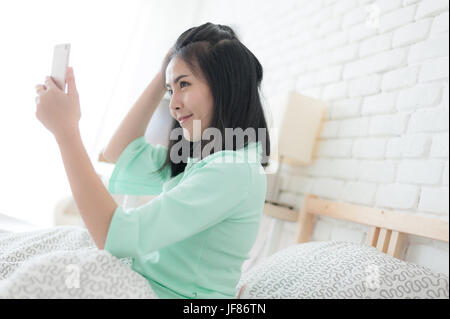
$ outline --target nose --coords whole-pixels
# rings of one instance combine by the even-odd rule
[[[177,111],[181,109],[182,109],[182,103],[180,99],[174,94],[171,97],[169,105],[169,109],[173,112]],[[173,114],[175,114],[174,112]]]

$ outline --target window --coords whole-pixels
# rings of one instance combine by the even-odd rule
[[[142,0],[113,1],[109,0],[81,1],[32,1],[15,0],[0,2],[0,37],[1,41],[0,58],[0,143],[1,147],[0,184],[0,213],[26,220],[36,225],[53,226],[54,209],[57,202],[66,196],[71,196],[71,191],[59,150],[53,136],[35,117],[36,106],[34,101],[36,94],[33,86],[44,82],[45,75],[50,75],[53,52],[53,45],[61,43],[71,43],[71,49],[69,65],[73,66],[80,96],[82,117],[80,123],[80,128],[84,144],[93,162],[97,160],[99,150],[104,146],[99,138],[105,127],[105,113],[111,108],[114,92],[118,91],[118,79],[123,77],[125,67],[135,72],[135,65],[125,65],[126,61],[136,63],[134,56],[139,50],[139,41],[136,41],[137,29],[142,21]],[[131,103],[117,98],[119,103]],[[129,87],[124,87],[121,91],[128,92]]]

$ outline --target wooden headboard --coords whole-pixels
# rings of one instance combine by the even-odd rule
[[[449,222],[435,218],[418,216],[382,209],[320,199],[315,195],[306,193],[299,213],[292,208],[278,203],[266,201],[264,211],[266,215],[287,221],[297,222],[297,228],[295,239],[296,244],[310,241],[314,225],[314,219],[316,215],[325,216],[362,224],[369,226],[369,231],[366,243],[371,246],[375,247],[380,251],[396,258],[400,258],[400,251],[404,234],[409,234],[433,239],[446,242],[449,242]]]

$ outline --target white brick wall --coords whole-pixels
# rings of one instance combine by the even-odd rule
[[[376,73],[375,75],[371,75],[363,77],[349,81],[349,97],[356,97],[372,95],[380,92],[381,82],[382,77]]]
[[[444,133],[437,135],[433,136],[432,145],[430,153],[430,156],[434,158],[447,158],[448,160],[449,154],[449,133],[447,132],[448,133]]]
[[[447,159],[446,165],[444,170],[443,179],[443,185],[448,186],[449,184],[449,162]]]
[[[432,108],[422,109],[418,110],[412,114],[409,123],[408,131],[412,133],[427,132],[437,132],[448,131],[449,127],[449,108],[438,107]]]
[[[449,191],[449,187],[423,187],[421,191],[421,195],[419,205],[419,209],[423,211],[437,213],[441,214],[445,214],[448,209],[449,203],[449,197],[448,195]]]
[[[445,56],[448,56],[449,50],[449,36],[448,32],[441,36],[435,37],[418,43],[411,46],[408,57],[408,64],[415,64],[424,60]]]
[[[359,77],[385,71],[391,70],[398,67],[402,66],[406,61],[406,49],[400,48],[381,53],[349,63],[345,66],[344,71],[343,77],[345,80]]]
[[[416,16],[416,20],[429,16],[435,16],[440,13],[444,11],[448,12],[449,6],[449,1],[447,0],[422,0],[424,1],[420,1],[417,11]]]
[[[362,139],[358,139],[354,141],[353,153],[352,154],[354,158],[369,159],[378,159],[380,160],[384,159],[385,151],[386,151],[387,139],[385,138],[366,138]]]
[[[409,134],[401,137],[389,139],[386,154],[386,158],[421,158],[426,155],[427,152],[431,143],[431,137],[427,135],[423,134]]]
[[[449,30],[449,12],[447,11],[435,18],[432,25],[431,34],[432,36],[444,32],[448,32]]]
[[[385,161],[379,161],[373,160],[375,161],[363,161],[359,164],[357,175],[358,173],[358,179],[364,181],[376,183],[381,183],[385,184],[395,182],[396,162],[392,161],[383,160]]]
[[[387,136],[385,135],[392,136],[401,135],[405,132],[410,115],[407,113],[399,113],[391,115],[384,115],[376,116],[372,117],[370,121],[369,132],[370,136]]]
[[[360,44],[359,55],[360,57],[364,57],[377,53],[385,51],[391,48],[392,42],[392,33],[388,33],[382,35],[367,39]]]
[[[393,40],[392,45],[394,48],[403,46],[413,44],[418,41],[425,40],[428,35],[431,25],[433,19],[429,18],[420,21],[411,23],[401,27],[396,30],[393,34]]]
[[[371,96],[366,97],[363,102],[362,112],[361,110],[362,115],[370,115],[381,114],[392,113],[394,110],[396,105],[396,101],[398,93],[396,92],[382,92],[382,93]]]
[[[443,80],[448,81],[449,75],[449,57],[448,56],[430,60],[428,60],[421,65],[421,70],[419,76],[419,82],[428,82],[438,80]]]
[[[398,111],[417,109],[425,107],[432,107],[437,105],[441,101],[442,89],[442,83],[434,83],[428,84],[419,84],[407,89],[400,90],[396,106]]]
[[[411,5],[403,8],[399,8],[395,10],[380,17],[380,33],[384,33],[405,25],[413,21],[416,10],[416,5]]]
[[[381,87],[383,91],[390,91],[401,88],[408,87],[416,83],[418,78],[419,68],[417,67],[407,67],[399,69],[393,71],[387,72],[383,75],[382,85]]]
[[[341,197],[344,201],[351,202],[356,202],[357,204],[368,205],[372,205],[374,200],[375,195],[377,186],[373,183],[353,182],[347,182],[342,191]]]
[[[294,89],[303,94],[322,99],[327,105],[326,121],[319,139],[315,161],[307,167],[283,167],[281,189],[278,199],[292,204],[299,208],[304,194],[310,192],[325,198],[397,210],[414,214],[434,216],[448,220],[449,212],[449,105],[448,95],[449,65],[449,0],[325,0],[319,1],[301,0],[277,2],[269,1],[227,1],[227,6],[219,5],[220,1],[207,0],[199,17],[199,24],[208,21],[238,26],[244,36],[242,40],[260,60],[264,68],[263,94],[268,98]],[[409,235],[405,252],[405,259],[448,274],[448,244]],[[320,217],[316,222],[312,240],[344,240],[364,242],[368,228]],[[295,225],[287,225],[279,249],[292,243]],[[276,105],[270,105],[272,114],[277,112]]]
[[[349,157],[351,154],[353,141],[350,139],[335,139],[333,140],[326,140],[318,142],[318,146],[317,155],[320,157]]]
[[[440,182],[444,167],[444,163],[442,161],[432,160],[425,161],[419,160],[408,160],[408,159],[401,162],[398,167],[397,180],[401,183],[417,184],[422,185],[424,184],[429,185],[434,185]]]
[[[353,98],[349,99],[331,102],[329,104],[329,114],[332,119],[340,119],[351,118],[357,116],[359,116],[360,112],[360,108],[362,99],[360,98]]]
[[[379,186],[376,197],[376,205],[382,207],[387,207],[395,209],[414,209],[417,205],[418,198],[419,194],[419,187],[414,185],[408,184],[384,184]]]

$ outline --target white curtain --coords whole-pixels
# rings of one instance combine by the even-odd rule
[[[54,44],[71,43],[71,49],[69,65],[73,67],[80,97],[82,115],[80,125],[82,139],[97,173],[108,177],[113,165],[97,163],[98,155],[134,103],[159,69],[164,56],[179,35],[187,29],[194,26],[203,0],[108,0],[13,0],[0,2],[0,143],[1,147],[0,168],[0,214],[16,217],[40,226],[53,226],[54,208],[58,201],[72,195],[59,150],[53,136],[35,117],[35,85],[43,82],[46,75],[50,75]]]
[[[53,136],[35,117],[36,106],[34,100],[36,94],[33,86],[43,82],[46,75],[50,75],[54,44],[70,42],[72,47],[69,64],[73,67],[80,95],[82,116],[80,126],[83,142],[92,160],[96,160],[95,150],[106,110],[110,107],[111,99],[126,60],[133,56],[133,43],[136,30],[139,26],[143,4],[142,0],[113,1],[109,0],[83,1],[31,1],[16,0],[0,2],[0,71],[0,143],[1,147],[0,168],[0,213],[29,221],[37,225],[48,226],[53,225],[53,212],[56,201],[71,193],[61,157]]]

